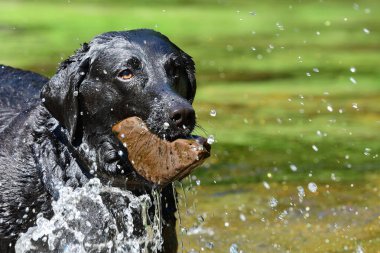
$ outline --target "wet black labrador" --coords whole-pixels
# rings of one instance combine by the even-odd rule
[[[117,122],[131,116],[137,116],[143,119],[151,131],[161,137],[172,140],[189,135],[195,127],[195,114],[192,105],[196,89],[193,59],[162,35],[154,30],[138,30],[104,33],[94,38],[90,43],[86,43],[72,56],[60,64],[58,71],[50,80],[37,74],[0,65],[0,252],[12,252],[19,233],[24,232],[35,223],[36,215],[41,212],[47,217],[52,214],[51,205],[52,200],[58,198],[58,189],[61,185],[79,187],[95,176],[101,179],[104,183],[109,182],[114,186],[127,188],[137,195],[149,192],[149,183],[135,173],[127,157],[118,154],[118,150],[122,149],[119,142],[111,131],[111,127]],[[175,230],[175,203],[172,186],[162,189],[164,252],[177,252],[177,242]],[[32,210],[25,219],[25,208]]]

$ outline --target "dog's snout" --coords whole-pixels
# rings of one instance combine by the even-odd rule
[[[174,123],[177,127],[190,127],[195,124],[195,111],[190,107],[176,107],[172,109],[170,113],[170,118]]]

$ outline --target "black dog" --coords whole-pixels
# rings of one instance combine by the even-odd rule
[[[43,212],[45,217],[52,216],[51,201],[58,198],[58,186],[62,185],[74,187],[80,187],[95,175],[103,182],[131,190],[136,195],[148,192],[151,185],[135,173],[127,157],[117,153],[123,148],[112,133],[111,128],[115,123],[131,116],[137,116],[143,119],[151,131],[161,137],[171,140],[190,135],[195,126],[195,113],[191,105],[195,95],[196,87],[194,72],[194,64],[191,58],[164,36],[151,30],[131,30],[133,31],[111,32],[96,36],[89,44],[85,44],[72,56],[61,64],[56,74],[49,80],[37,74],[0,65],[0,235],[0,252],[14,251],[14,245],[20,232],[24,232],[35,223],[37,213]],[[163,252],[177,252],[177,242],[175,230],[175,203],[172,186],[162,189],[162,198],[161,202],[164,222],[163,232],[164,240]],[[25,219],[23,211],[27,207],[36,211]],[[39,100],[38,94],[42,86]]]

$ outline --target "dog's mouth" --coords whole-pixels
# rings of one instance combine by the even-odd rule
[[[194,127],[195,126],[187,126],[183,125],[182,127],[175,126],[175,124],[167,122],[165,122],[161,125],[156,123],[158,121],[154,119],[156,118],[148,118],[148,119],[145,123],[150,132],[154,133],[155,135],[164,140],[166,140],[170,142],[174,141],[177,139],[191,139],[192,137],[191,132],[193,131]]]
[[[211,146],[207,142],[205,138],[198,136],[187,135],[180,138],[176,138],[172,140],[166,140],[161,138],[149,130],[144,122],[139,117],[130,117],[114,125],[111,129],[117,137],[128,151],[128,158],[137,173],[149,181],[161,186],[165,185],[176,180],[180,180],[189,174],[194,169],[203,163],[210,155]]]

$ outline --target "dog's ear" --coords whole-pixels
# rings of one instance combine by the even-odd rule
[[[185,68],[190,85],[188,93],[189,94],[190,102],[193,102],[196,92],[196,87],[195,68],[195,64],[193,60],[190,56],[183,52],[182,54],[182,58],[183,58],[185,64]]]
[[[90,59],[86,56],[86,52],[88,52],[89,48],[88,44],[84,44],[73,56],[62,62],[56,74],[51,79],[42,89],[41,94],[41,98],[45,106],[52,115],[54,117],[69,131],[71,142],[75,139],[77,123],[79,116],[79,102],[78,104],[79,87],[85,78],[89,70],[90,63]]]

